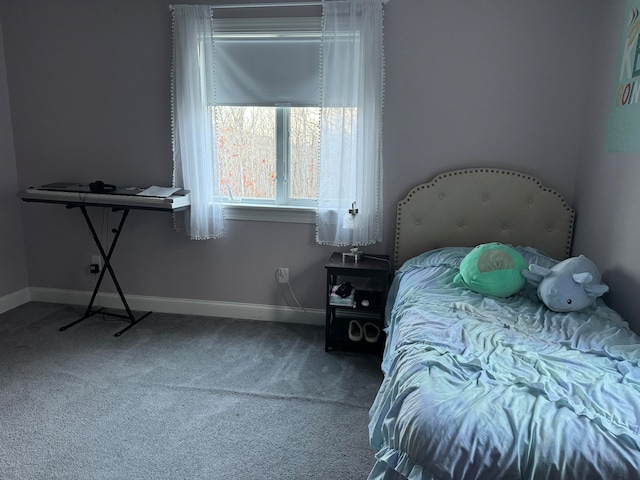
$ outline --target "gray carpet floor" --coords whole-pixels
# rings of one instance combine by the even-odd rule
[[[56,479],[75,480],[249,479],[344,480],[366,479],[375,457],[368,444],[368,410],[382,381],[379,357],[324,352],[324,328],[316,326],[161,314],[154,313],[118,338],[113,336],[126,322],[99,314],[61,333],[57,328],[83,315],[80,307],[32,302],[0,315],[0,477],[4,480]]]

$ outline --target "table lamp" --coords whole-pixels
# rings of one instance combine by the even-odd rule
[[[356,207],[356,202],[354,201],[351,207],[348,211],[343,218],[343,228],[347,230],[353,231],[359,227],[357,220],[358,209]],[[354,246],[347,252],[343,252],[342,257],[343,262],[350,258],[352,258],[354,262],[358,262],[363,256],[363,252],[359,251],[358,246]],[[353,238],[353,232],[352,234],[352,240]]]

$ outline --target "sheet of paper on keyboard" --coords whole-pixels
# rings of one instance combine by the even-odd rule
[[[160,197],[164,198],[169,197],[182,188],[152,186],[136,194],[142,196]]]

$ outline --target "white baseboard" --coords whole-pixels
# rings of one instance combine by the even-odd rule
[[[1,314],[28,302],[31,301],[31,293],[29,288],[24,288],[22,289],[4,296],[0,297],[0,314]]]
[[[149,311],[153,312],[216,317],[258,320],[319,325],[324,325],[325,317],[325,311],[320,309],[303,309],[291,307],[237,303],[189,299],[126,295],[127,302],[133,311]],[[83,291],[33,287],[25,290],[30,290],[30,298],[22,303],[33,301],[79,305],[87,305],[91,297],[91,292]],[[124,309],[118,293],[100,293],[97,298],[95,304],[108,308]]]

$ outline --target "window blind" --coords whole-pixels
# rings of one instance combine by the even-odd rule
[[[266,19],[213,19],[214,40],[205,42],[205,48],[213,48],[215,53],[214,75],[215,99],[218,105],[253,106],[269,106],[286,103],[296,106],[308,106],[319,105],[320,94],[321,18],[298,18]],[[213,98],[209,98],[209,103],[213,105]]]

